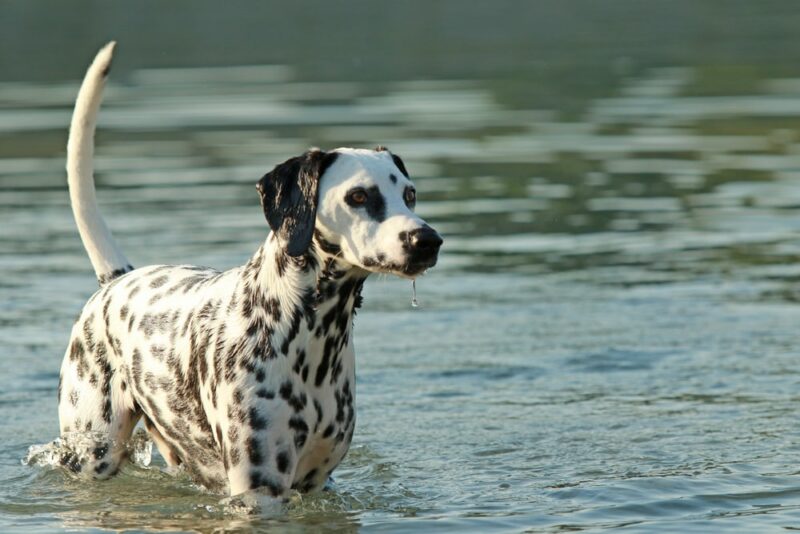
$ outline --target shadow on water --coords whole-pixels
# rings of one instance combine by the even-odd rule
[[[223,11],[210,1],[137,4],[83,0],[76,2],[6,2],[0,6],[0,412],[0,530],[181,530],[355,531],[359,530],[554,531],[628,527],[633,530],[762,531],[798,525],[797,445],[800,224],[800,49],[792,45],[800,14],[789,1],[717,4],[712,2],[504,2],[482,5],[447,0],[386,6],[356,1],[347,9],[317,1],[296,6],[251,2]],[[265,170],[310,146],[387,146],[402,155],[419,189],[419,212],[447,237],[440,265],[416,283],[420,309],[411,309],[408,283],[379,277],[369,281],[355,331],[359,351],[358,424],[353,446],[331,492],[295,499],[272,520],[248,518],[180,476],[168,475],[158,455],[151,465],[130,465],[106,484],[77,481],[46,463],[20,465],[30,446],[55,439],[57,373],[72,320],[96,286],[70,214],[63,171],[66,130],[80,73],[98,45],[113,36],[121,42],[97,134],[97,183],[101,205],[117,238],[137,265],[168,262],[232,267],[249,257],[267,233],[252,185]]]

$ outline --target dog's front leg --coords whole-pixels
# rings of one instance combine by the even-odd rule
[[[235,495],[251,490],[260,490],[275,498],[287,498],[295,473],[297,456],[293,439],[287,432],[290,415],[285,409],[275,409],[276,401],[259,397],[247,407],[240,407],[235,421],[229,421],[229,427],[223,436],[223,454],[231,495]]]

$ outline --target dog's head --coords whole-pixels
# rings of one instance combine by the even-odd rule
[[[285,244],[289,256],[299,256],[307,253],[315,234],[322,249],[336,254],[341,260],[366,271],[388,273],[413,278],[436,264],[443,238],[415,213],[416,190],[401,159],[383,147],[373,150],[342,148],[327,152],[312,150],[279,165],[261,179],[257,186],[266,218],[270,227]]]

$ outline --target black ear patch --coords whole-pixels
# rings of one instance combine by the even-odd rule
[[[406,168],[402,159],[398,156],[394,154],[386,147],[382,145],[378,145],[375,149],[375,151],[380,152],[388,152],[392,158],[393,161],[398,168],[405,177],[408,178],[409,174]]]
[[[409,174],[405,167],[404,163],[400,157],[394,154],[390,154],[395,164],[405,177],[409,178]]]
[[[313,235],[317,208],[319,180],[329,166],[336,160],[338,153],[312,150],[278,165],[258,182],[257,187],[266,219],[271,229],[282,239],[286,241],[288,255],[295,257],[304,254],[310,245]]]

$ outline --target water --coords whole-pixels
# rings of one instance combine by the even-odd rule
[[[499,532],[587,530],[760,532],[800,527],[800,360],[797,347],[800,340],[800,72],[792,43],[798,18],[789,1],[729,5],[723,14],[705,2],[674,2],[654,15],[635,2],[607,4],[604,11],[582,3],[586,18],[566,17],[561,3],[518,5],[506,32],[481,28],[480,8],[460,11],[448,2],[438,3],[412,42],[367,45],[316,19],[311,28],[339,43],[320,60],[296,43],[269,42],[260,63],[244,32],[229,31],[230,49],[204,46],[189,29],[217,28],[208,3],[200,1],[194,25],[170,24],[172,12],[137,39],[111,11],[98,14],[98,23],[51,61],[51,79],[33,62],[27,67],[0,53],[0,170],[0,532],[125,530],[318,532],[399,531]],[[269,167],[311,146],[387,146],[403,157],[419,189],[418,212],[446,237],[440,264],[418,280],[420,308],[409,307],[408,281],[376,276],[367,282],[356,326],[358,420],[354,443],[329,492],[300,497],[267,518],[248,517],[246,504],[203,492],[138,440],[136,460],[110,482],[86,483],[50,466],[57,432],[56,393],[59,366],[72,321],[96,285],[70,214],[63,170],[66,129],[80,71],[113,29],[123,33],[98,136],[99,198],[114,233],[135,265],[170,262],[229,267],[244,263],[266,235],[253,184]],[[29,35],[4,31],[3,43],[25,44],[32,59],[41,57],[42,46]],[[14,4],[0,20],[7,30],[32,13]],[[387,22],[386,35],[417,28],[395,19]],[[648,26],[630,23],[653,19],[661,22],[653,39]],[[166,48],[173,30],[189,45]],[[370,14],[353,18],[356,27],[375,25]],[[66,17],[59,2],[42,4]],[[274,29],[283,36],[296,20]]]

